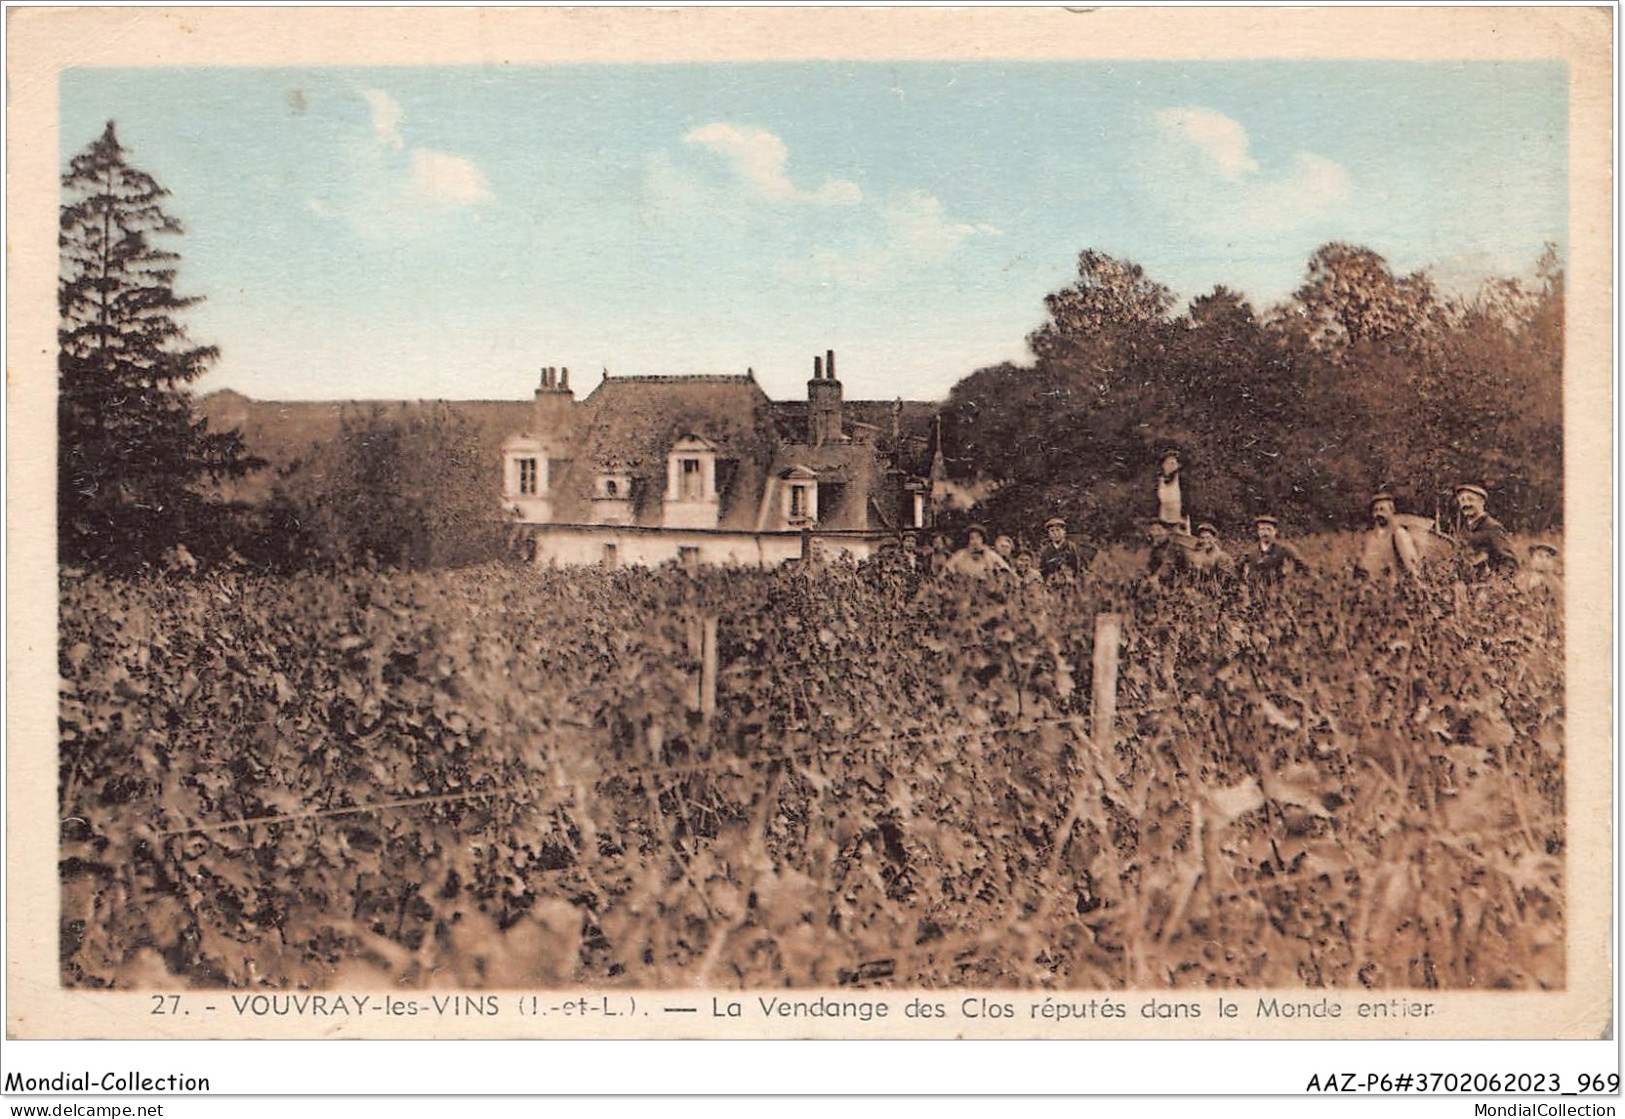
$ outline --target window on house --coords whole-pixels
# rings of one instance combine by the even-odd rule
[[[539,481],[538,460],[534,458],[522,458],[517,460],[518,470],[518,492],[523,495],[534,495],[538,493],[539,487]]]
[[[613,568],[617,566],[618,560],[618,552],[617,545],[613,544],[603,544],[602,562],[604,567],[609,568]]]
[[[605,481],[605,495],[613,499],[619,497],[619,484],[615,479],[610,479]]]
[[[696,546],[679,546],[679,560],[685,569],[693,569],[698,566],[700,549]]]
[[[805,485],[791,485],[790,490],[790,506],[789,515],[792,520],[803,520],[810,517],[809,487]]]
[[[682,500],[700,501],[704,495],[703,477],[701,460],[697,458],[684,458],[679,460],[681,474],[680,495]]]

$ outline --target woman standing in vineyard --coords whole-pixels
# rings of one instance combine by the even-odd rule
[[[998,572],[1009,573],[1011,568],[1001,555],[986,545],[986,529],[978,524],[973,524],[967,530],[966,546],[953,554],[947,562],[946,569],[948,573],[984,578]]]
[[[1166,569],[1177,570],[1187,565],[1188,551],[1194,543],[1191,536],[1193,502],[1191,488],[1183,472],[1179,451],[1171,447],[1163,451],[1154,487],[1156,503],[1155,514],[1150,526],[1151,546],[1148,575],[1156,578]]]

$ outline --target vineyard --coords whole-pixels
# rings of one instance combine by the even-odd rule
[[[1565,985],[1563,604],[1551,588],[1436,580],[1396,591],[1336,575],[1285,587],[1146,586],[1127,578],[1067,588],[935,581],[883,563],[807,571],[543,570],[497,566],[437,574],[63,576],[60,627],[61,965],[66,986],[296,988],[776,987],[1179,988],[1189,987],[1552,988]],[[1094,618],[1123,618],[1115,726],[1091,725]]]

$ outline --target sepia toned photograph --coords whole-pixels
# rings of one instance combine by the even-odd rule
[[[1516,995],[1568,1008],[1533,1037],[1606,1029],[1611,858],[1606,822],[1576,826],[1578,803],[1610,812],[1606,680],[1574,695],[1574,659],[1609,659],[1607,622],[1573,633],[1574,610],[1609,612],[1607,322],[1576,344],[1575,306],[1607,307],[1606,283],[1571,290],[1613,235],[1575,221],[1576,67],[1558,54],[1461,58],[874,56],[847,57],[329,60],[63,66],[41,214],[54,223],[54,378],[35,384],[56,424],[30,433],[44,476],[53,623],[36,653],[54,686],[54,765],[32,759],[57,815],[12,823],[8,859],[48,860],[51,971],[25,977],[45,1000],[213,998],[239,1032],[290,1008],[411,998],[441,1034],[500,1013],[503,1029],[581,992],[639,1036],[730,1029],[729,1017],[843,1037],[878,1015],[916,1036],[951,1036],[969,1020],[1021,1038],[1086,1026],[1223,1030],[1227,997],[1254,1030],[1505,1036],[1509,1022],[1474,1001]],[[1065,37],[1080,17],[1057,8],[1023,16]],[[593,16],[655,37],[651,12]],[[1566,14],[1604,50],[1608,19]]]

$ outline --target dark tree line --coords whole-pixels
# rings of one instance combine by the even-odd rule
[[[1333,242],[1315,252],[1302,285],[1288,302],[1261,315],[1241,294],[1220,286],[1175,314],[1173,294],[1134,265],[1089,250],[1080,255],[1077,282],[1046,297],[1048,319],[1028,337],[1034,361],[982,369],[956,384],[944,409],[944,451],[954,477],[991,479],[1001,486],[981,512],[1004,523],[1034,524],[1056,512],[1101,538],[1134,538],[1150,514],[1149,477],[1164,446],[1177,447],[1199,488],[1198,516],[1234,527],[1267,510],[1301,530],[1350,527],[1364,520],[1367,497],[1377,488],[1392,488],[1409,509],[1430,514],[1455,483],[1471,479],[1489,487],[1497,514],[1515,529],[1539,530],[1561,525],[1563,274],[1553,249],[1542,255],[1534,284],[1509,278],[1486,283],[1473,298],[1446,298],[1424,271],[1400,276],[1370,249]]]

